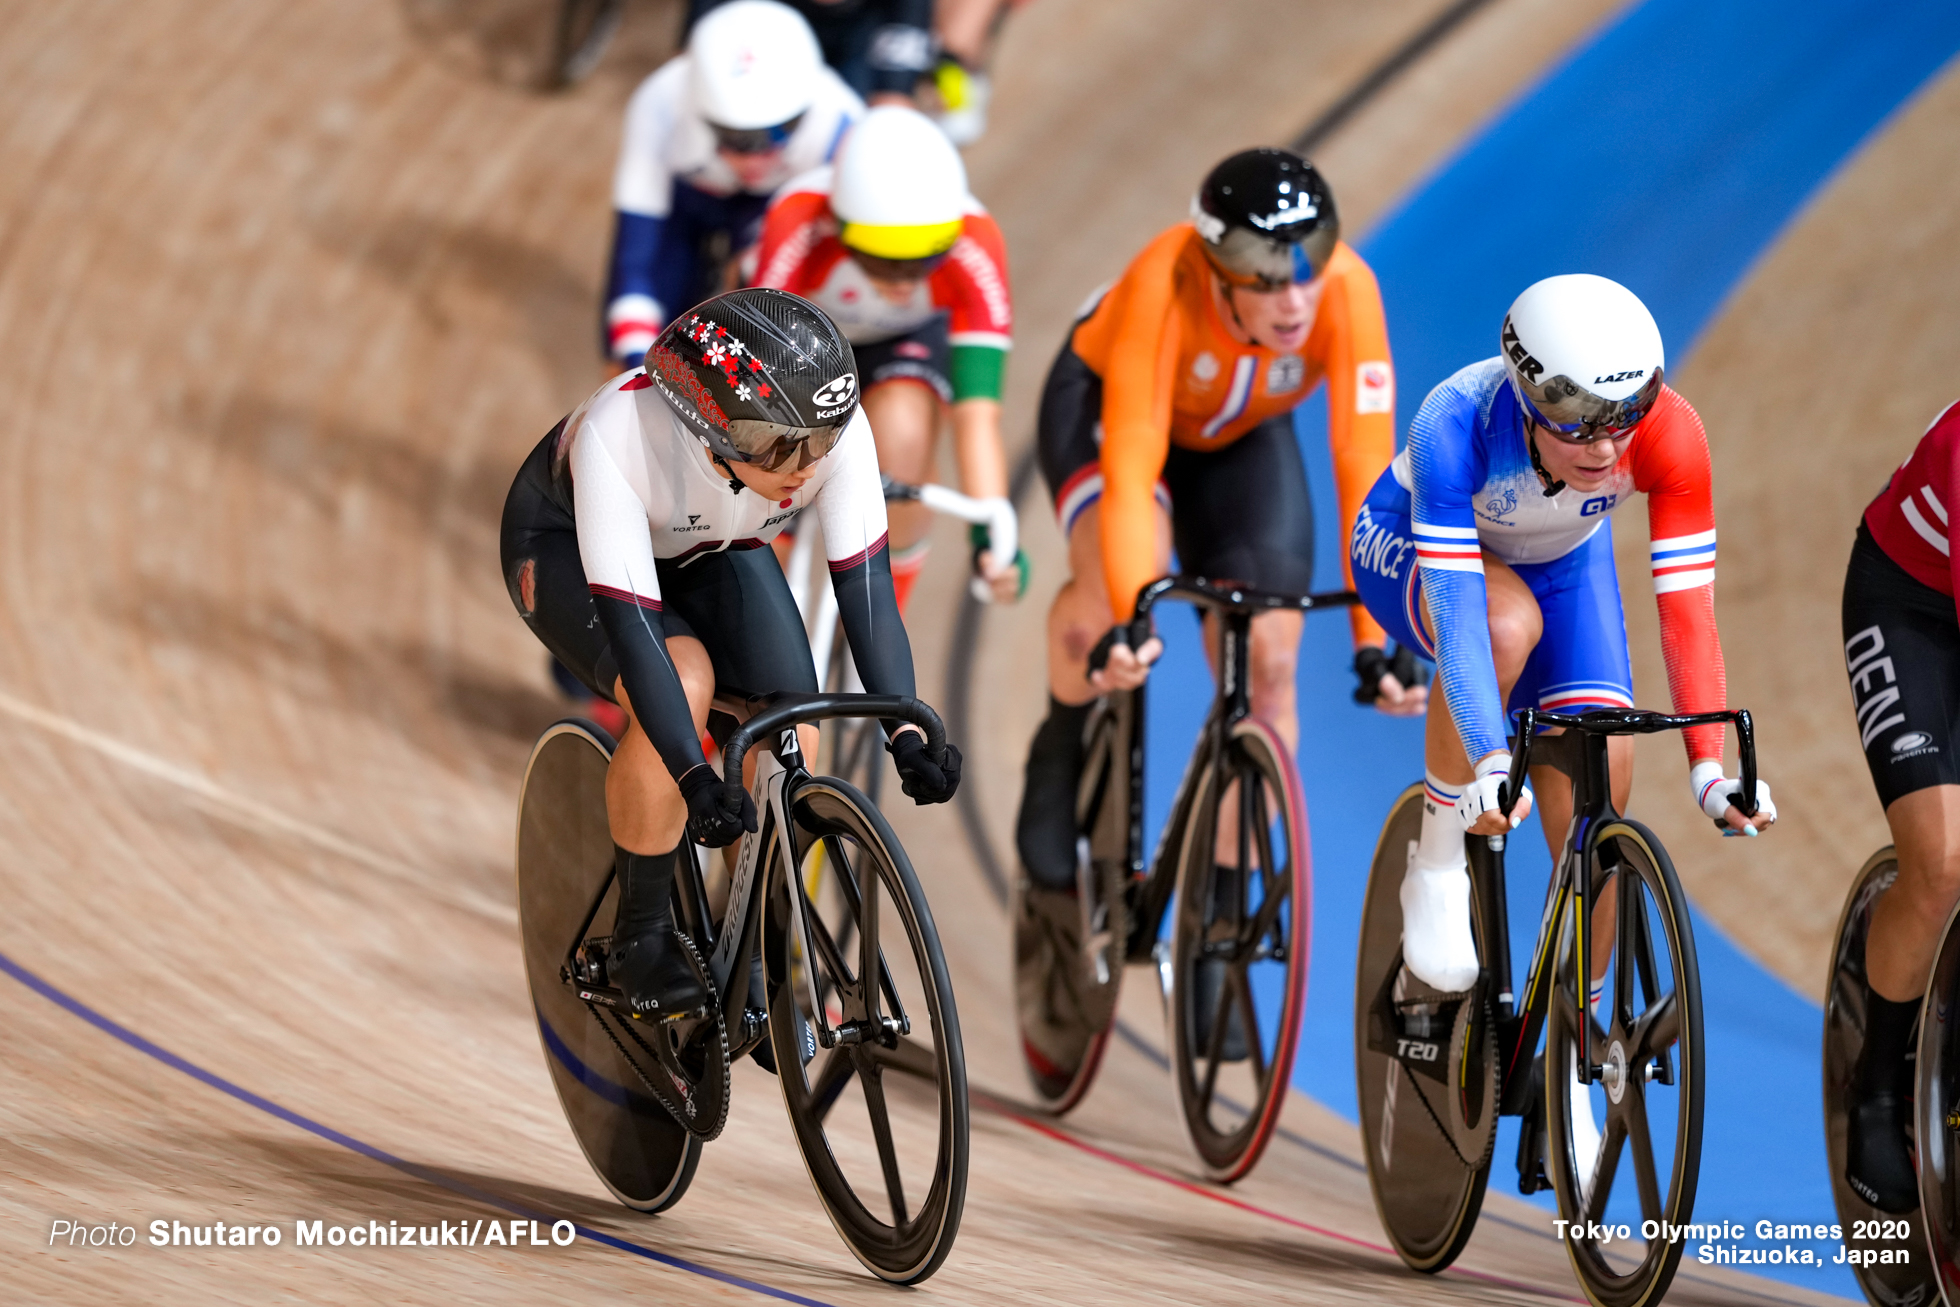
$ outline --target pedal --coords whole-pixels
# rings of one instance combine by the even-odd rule
[[[589,937],[577,948],[569,975],[561,970],[561,979],[580,986],[611,988],[605,959],[611,948],[611,936]]]

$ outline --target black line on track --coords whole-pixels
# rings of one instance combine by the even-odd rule
[[[1392,82],[1417,62],[1465,21],[1488,4],[1491,0],[1456,0],[1415,33],[1307,126],[1289,145],[1294,152],[1308,156]]]
[[[325,1125],[252,1092],[160,1046],[81,1002],[0,952],[0,971],[64,1010],[137,1051],[216,1090],[288,1124],[424,1182],[531,1221],[555,1222],[560,1219],[398,1156]],[[731,1286],[804,1307],[833,1307],[826,1303],[668,1254],[572,1221],[578,1237]]]

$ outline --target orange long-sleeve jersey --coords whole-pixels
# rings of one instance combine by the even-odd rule
[[[1338,244],[1325,270],[1315,324],[1301,353],[1284,354],[1237,340],[1219,315],[1210,291],[1213,273],[1192,225],[1183,222],[1151,241],[1073,334],[1073,349],[1103,381],[1101,465],[1103,480],[1101,530],[1104,566],[1112,609],[1120,619],[1130,616],[1138,590],[1151,580],[1156,538],[1153,495],[1172,443],[1194,451],[1224,447],[1267,419],[1295,408],[1325,379],[1329,390],[1330,438],[1344,541],[1350,536],[1362,500],[1394,456],[1394,378],[1379,290],[1372,271],[1346,243]],[[1362,607],[1351,611],[1356,644],[1383,644],[1386,634]],[[1351,570],[1343,548],[1343,575],[1352,587]]]

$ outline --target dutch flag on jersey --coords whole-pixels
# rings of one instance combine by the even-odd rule
[[[1651,540],[1650,559],[1655,592],[1662,594],[1713,584],[1716,553],[1716,532],[1712,529],[1698,534]]]
[[[1452,527],[1413,522],[1412,529],[1419,566],[1424,569],[1484,573],[1476,527]]]

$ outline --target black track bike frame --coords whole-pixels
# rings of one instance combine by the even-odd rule
[[[1756,762],[1752,720],[1747,710],[1675,715],[1628,709],[1597,710],[1582,714],[1559,714],[1526,707],[1518,716],[1518,742],[1509,773],[1500,791],[1500,811],[1508,817],[1517,800],[1530,763],[1534,736],[1540,726],[1560,727],[1575,735],[1579,755],[1573,778],[1573,817],[1549,887],[1523,995],[1513,994],[1504,868],[1504,835],[1469,839],[1472,874],[1483,919],[1487,977],[1495,998],[1495,1024],[1500,1061],[1500,1113],[1523,1116],[1528,1110],[1530,1070],[1550,1007],[1560,929],[1565,912],[1575,914],[1575,973],[1589,982],[1594,878],[1583,873],[1596,859],[1598,832],[1619,816],[1612,803],[1607,738],[1614,735],[1647,734],[1702,725],[1733,724],[1737,731],[1741,789],[1731,800],[1746,816],[1755,814]],[[1602,1068],[1591,1057],[1590,1020],[1579,1022],[1577,1075],[1582,1083],[1591,1084]],[[1634,960],[1649,979],[1655,974],[1652,958]]]
[[[755,910],[761,875],[772,845],[788,845],[788,834],[776,822],[793,810],[797,792],[811,778],[798,738],[797,726],[835,718],[872,718],[915,724],[925,733],[928,749],[937,754],[947,739],[942,721],[929,706],[913,698],[862,694],[809,694],[786,692],[744,699],[718,695],[710,715],[710,730],[723,737],[723,784],[732,797],[742,794],[743,758],[760,742],[781,765],[782,803],[773,803],[766,791],[775,779],[759,777],[756,795],[760,829],[746,842],[719,930],[710,912],[699,862],[693,856],[683,859],[675,884],[688,931],[708,961],[731,1047],[742,1044],[744,1005],[727,1001],[739,985],[746,987],[762,914]],[[570,941],[561,975],[583,1000],[618,1009],[624,1000],[617,988],[588,982],[579,950],[617,873],[606,873]],[[815,1034],[822,1048],[863,1038],[862,1032],[829,1029],[819,1007]],[[787,875],[798,921],[813,911],[790,856]],[[887,977],[884,987],[889,1001],[898,1002]]]
[[[1150,612],[1161,599],[1184,599],[1219,617],[1220,642],[1214,699],[1177,790],[1155,852],[1147,866],[1144,861],[1144,696],[1141,690],[1131,692],[1130,727],[1124,746],[1128,756],[1126,865],[1134,888],[1127,956],[1132,963],[1149,959],[1175,884],[1174,863],[1200,776],[1221,757],[1233,725],[1251,713],[1249,676],[1250,626],[1255,615],[1273,611],[1309,611],[1357,605],[1358,596],[1348,591],[1303,595],[1288,595],[1257,591],[1195,576],[1172,575],[1154,581],[1140,589],[1127,635],[1130,648],[1140,647],[1151,635]]]

